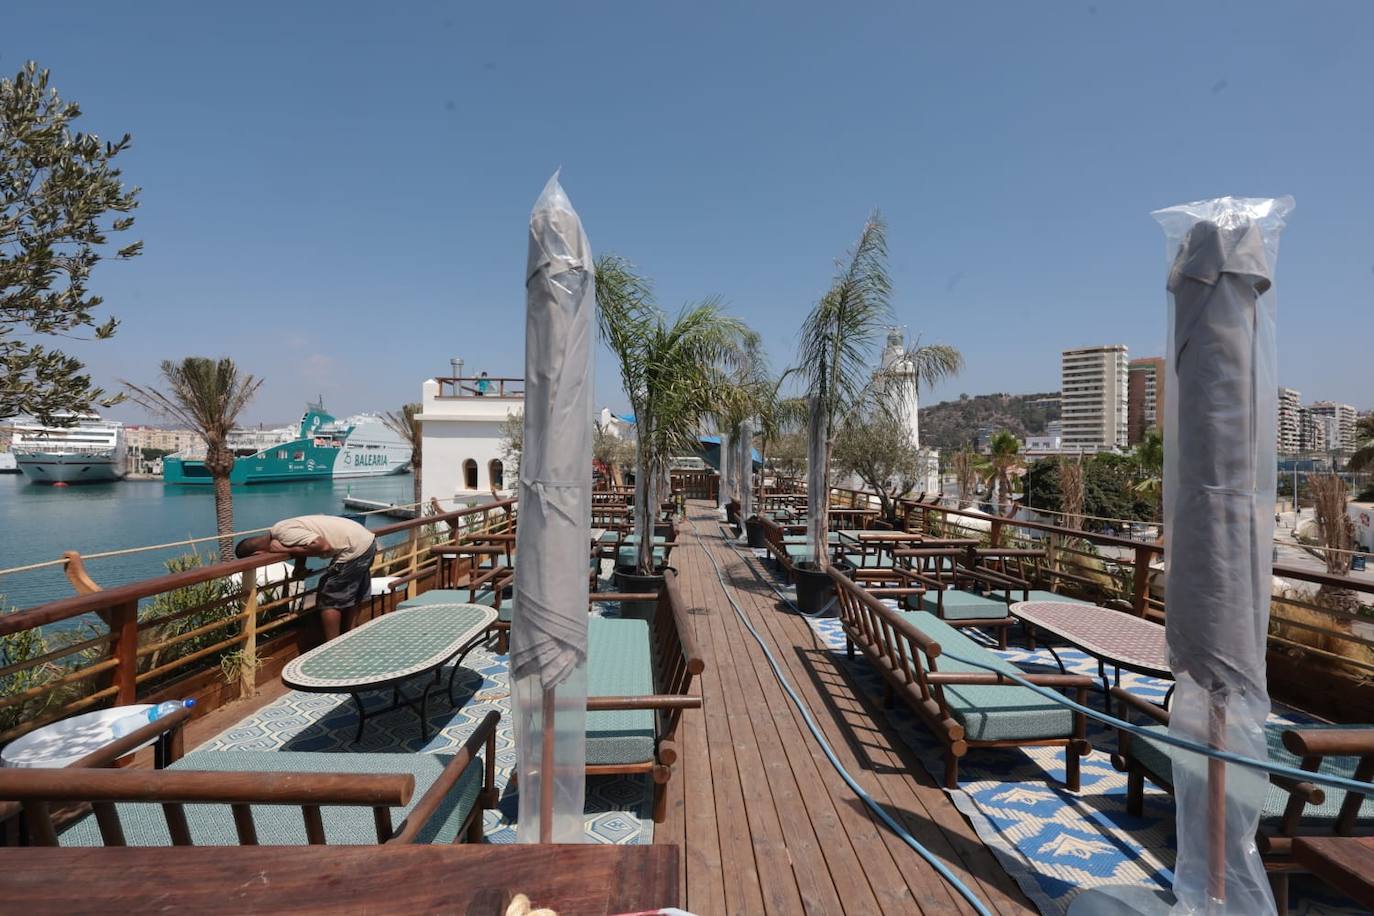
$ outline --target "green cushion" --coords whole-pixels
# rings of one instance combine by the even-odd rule
[[[398,829],[405,816],[437,779],[453,755],[428,754],[261,751],[207,751],[188,754],[170,768],[187,771],[382,774],[412,774],[416,786],[409,805],[391,809],[393,829]],[[474,759],[415,840],[422,843],[452,843],[458,836],[463,821],[473,808],[481,788],[482,760]],[[321,813],[327,842],[332,845],[377,844],[372,808],[365,806],[322,806]],[[301,810],[298,806],[258,805],[251,807],[260,845],[305,845],[307,841]],[[171,846],[160,804],[122,803],[117,806],[128,846]],[[192,804],[185,809],[194,845],[237,845],[238,841],[228,804]],[[88,815],[61,833],[60,846],[103,846],[94,815]]]
[[[1133,735],[1130,742],[1131,754],[1149,770],[1167,781],[1172,782],[1172,747]],[[1338,814],[1346,796],[1345,790],[1324,786],[1325,800],[1322,805],[1306,805],[1301,821],[1304,826],[1329,829]],[[1301,759],[1288,751],[1282,744],[1281,734],[1295,726],[1272,722],[1266,724],[1265,731],[1269,760],[1295,767],[1301,767]],[[1276,826],[1282,817],[1291,795],[1271,782],[1266,791],[1262,816],[1264,822]],[[1327,774],[1354,778],[1357,757],[1325,757],[1318,771]],[[1356,817],[1360,820],[1374,819],[1374,799],[1366,797]],[[1301,725],[1302,731],[1334,728],[1349,729],[1359,725]],[[1167,732],[1167,725],[1147,725],[1146,730],[1158,733]]]
[[[1073,715],[1070,710],[1019,685],[989,685],[955,686],[945,685],[944,694],[952,714],[965,728],[968,738],[975,740],[1027,740],[1071,737],[1073,730]],[[1015,665],[974,642],[962,632],[926,611],[898,612],[941,646],[942,651],[981,662],[1001,672],[1024,674]],[[988,673],[986,669],[955,661],[943,653],[937,660],[938,671]]]
[[[496,593],[490,589],[479,589],[474,597],[466,587],[457,589],[433,589],[418,596],[401,602],[397,605],[398,609],[437,604],[445,604],[457,602],[478,604],[490,607],[495,605]],[[506,597],[497,608],[499,621],[509,623],[511,619],[512,599]]]
[[[616,563],[622,566],[630,566],[638,563],[638,546],[623,546],[618,549]],[[653,552],[654,562],[659,565],[665,563],[666,551],[661,547],[654,547]]]
[[[939,600],[943,599],[944,620],[961,620],[999,618],[1005,618],[1009,613],[1007,602],[1002,597],[991,597],[957,589],[947,589],[940,593],[928,592],[921,597],[921,609],[938,615]]]
[[[591,617],[588,621],[588,696],[646,696],[654,693],[650,653],[650,630],[647,620]],[[631,764],[651,761],[654,755],[655,713],[651,710],[590,711],[587,715],[586,763],[590,764]]]

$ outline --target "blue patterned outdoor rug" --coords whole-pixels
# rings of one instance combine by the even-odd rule
[[[351,753],[451,753],[460,748],[490,710],[499,710],[502,716],[496,732],[496,783],[502,794],[497,810],[485,812],[484,830],[489,843],[514,843],[519,793],[508,786],[516,764],[510,703],[507,657],[479,647],[467,656],[453,689],[458,702],[452,708],[443,689],[432,690],[429,701],[430,740],[421,742],[416,711],[406,707],[367,719],[361,741],[354,744],[358,717],[348,695],[289,692],[200,746],[197,750],[271,751],[276,750]],[[646,775],[588,778],[585,809],[587,842],[610,844],[647,844],[653,842],[652,784]],[[366,695],[369,705],[384,706],[390,702],[390,690]],[[417,678],[408,688],[416,693],[425,678]],[[447,686],[450,668],[444,667],[442,684]]]

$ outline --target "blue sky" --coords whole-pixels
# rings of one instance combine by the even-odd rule
[[[887,216],[898,321],[928,341],[958,345],[969,367],[933,395],[1057,389],[1059,351],[1066,346],[1125,342],[1136,356],[1162,353],[1165,322],[1163,241],[1151,209],[1219,194],[1296,197],[1278,268],[1281,380],[1310,399],[1333,398],[1372,408],[1369,341],[1374,287],[1374,4],[1042,2],[995,4],[661,4],[259,3],[9,3],[0,35],[0,70],[12,73],[29,57],[50,68],[61,94],[82,104],[85,130],[135,136],[124,174],[144,188],[137,229],[147,253],[133,262],[101,264],[93,282],[123,326],[111,342],[72,345],[102,381],[151,381],[161,358],[227,354],[267,380],[250,420],[287,421],[317,392],[336,410],[386,409],[418,397],[422,377],[446,371],[450,355],[497,376],[523,372],[523,280],[528,209],[556,166],[597,250],[621,252],[652,277],[667,308],[714,293],[761,332],[777,367],[789,364],[800,323],[873,206]],[[612,361],[598,355],[598,400],[623,404]]]

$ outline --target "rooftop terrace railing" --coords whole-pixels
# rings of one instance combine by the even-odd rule
[[[285,555],[265,554],[228,562],[194,563],[169,574],[103,590],[91,579],[79,554],[67,555],[67,575],[78,595],[0,616],[0,745],[46,723],[104,705],[122,705],[198,694],[209,699],[202,710],[253,692],[260,678],[294,654],[297,630],[314,612],[308,582],[323,570],[260,584],[257,570],[286,560]],[[397,577],[411,596],[431,581],[439,566],[429,548],[475,536],[508,531],[514,526],[516,501],[504,500],[389,524],[373,530],[380,544],[372,575]],[[382,611],[400,595],[389,591],[369,613]],[[46,628],[65,623],[65,630],[54,636]]]
[[[1294,701],[1326,714],[1355,695],[1341,692],[1345,686],[1369,687],[1368,695],[1352,706],[1351,713],[1374,722],[1374,583],[1355,577],[1334,575],[1289,564],[1274,564],[1275,587],[1270,608],[1270,675],[1289,690]],[[1164,592],[1163,543],[1079,530],[1055,524],[993,515],[950,506],[937,497],[922,497],[898,501],[898,510],[907,528],[949,536],[976,537],[989,546],[1032,548],[1044,557],[1022,561],[1022,569],[1055,590],[1086,598],[1167,624],[1167,597]],[[847,488],[833,488],[832,506],[876,507],[880,502],[875,494]]]
[[[525,379],[517,377],[479,377],[435,377],[439,387],[438,398],[464,398],[479,397],[502,398],[524,398]]]

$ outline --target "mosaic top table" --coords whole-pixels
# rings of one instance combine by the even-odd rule
[[[399,609],[374,619],[292,660],[283,670],[280,678],[287,687],[308,692],[350,693],[358,710],[359,722],[355,741],[361,740],[365,718],[405,706],[413,707],[419,715],[422,739],[428,739],[427,702],[429,691],[440,682],[442,666],[456,657],[447,687],[451,702],[454,678],[464,656],[476,646],[497,616],[495,608],[469,603],[437,603]],[[392,687],[393,703],[384,709],[367,711],[362,700],[361,692]],[[433,673],[434,678],[417,697],[404,697],[400,687],[405,681]]]
[[[1165,628],[1161,625],[1127,613],[1082,603],[1047,601],[1026,601],[1010,604],[1010,614],[1027,627],[1052,634],[1096,659],[1104,691],[1109,697],[1108,682],[1105,667],[1109,663],[1115,670],[1114,682],[1119,685],[1121,669],[1173,681],[1173,675],[1168,663]],[[1062,671],[1066,668],[1052,647],[1048,647]]]

